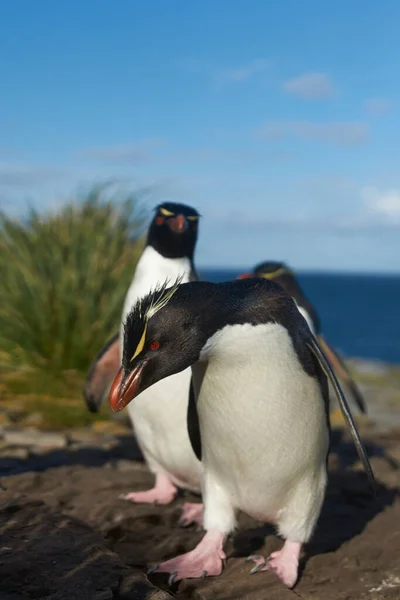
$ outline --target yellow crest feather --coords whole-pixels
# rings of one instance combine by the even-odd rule
[[[160,286],[149,293],[147,298],[140,301],[138,306],[140,318],[144,320],[144,326],[142,335],[134,353],[131,359],[132,362],[143,350],[145,343],[148,322],[157,312],[166,306],[176,292],[182,281],[184,275],[180,275],[172,286],[168,288],[169,280],[166,280],[165,283]],[[152,297],[150,304],[142,315],[143,301],[147,299],[150,295]]]
[[[166,209],[161,207],[159,210],[160,210],[161,214],[167,217],[173,216],[174,214],[174,213]]]
[[[260,275],[259,276],[259,277],[267,279],[273,279],[279,276],[284,274],[293,275],[293,274],[290,270],[283,267],[281,267],[275,271],[268,273],[264,273]]]

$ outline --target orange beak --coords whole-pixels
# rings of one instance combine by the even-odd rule
[[[188,226],[188,224],[187,220],[183,214],[179,214],[175,217],[167,219],[167,222],[171,230],[175,233],[182,233],[187,230]]]
[[[240,274],[237,278],[238,279],[244,279],[251,278],[255,277],[255,275],[251,273],[242,273],[244,274]]]
[[[124,373],[122,366],[119,370],[112,385],[109,397],[110,404],[114,412],[117,412],[124,408],[136,396],[141,381],[143,370],[148,361],[142,361],[131,371],[125,379],[123,379]]]

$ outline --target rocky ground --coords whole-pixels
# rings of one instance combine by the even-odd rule
[[[0,476],[4,490],[0,492],[0,600],[134,600],[161,600],[174,597],[184,600],[283,600],[297,597],[309,600],[400,600],[400,392],[398,370],[375,364],[352,361],[370,408],[370,418],[358,420],[379,485],[379,495],[372,499],[355,452],[339,421],[335,423],[330,461],[330,482],[325,504],[316,533],[304,554],[301,577],[294,591],[289,591],[270,573],[249,574],[250,566],[244,559],[249,553],[268,554],[282,543],[270,529],[244,515],[240,515],[240,529],[227,546],[227,564],[221,577],[202,580],[188,580],[169,586],[164,575],[144,575],[148,567],[177,554],[192,549],[203,534],[192,527],[184,529],[178,526],[179,508],[186,499],[197,501],[194,496],[182,495],[170,507],[136,506],[119,499],[120,494],[148,487],[153,483],[131,435],[121,424],[99,423],[92,427],[56,432],[42,431],[32,426],[21,429],[4,414],[0,445]]]

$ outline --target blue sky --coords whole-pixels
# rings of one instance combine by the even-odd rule
[[[83,184],[115,178],[127,189],[151,186],[148,207],[161,200],[174,200],[194,205],[203,214],[197,257],[198,265],[249,267],[262,260],[287,260],[294,268],[375,271],[400,271],[400,35],[400,2],[392,0],[383,3],[359,1],[282,0],[274,3],[263,0],[117,0],[68,0],[17,0],[2,4],[0,28],[0,208],[21,215],[28,200],[41,208],[54,208]]]

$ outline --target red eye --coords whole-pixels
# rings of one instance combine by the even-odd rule
[[[155,221],[156,221],[157,226],[158,225],[162,225],[164,222],[164,218],[161,216],[157,216]]]
[[[160,345],[158,341],[154,341],[150,343],[150,349],[153,350],[158,350]]]

